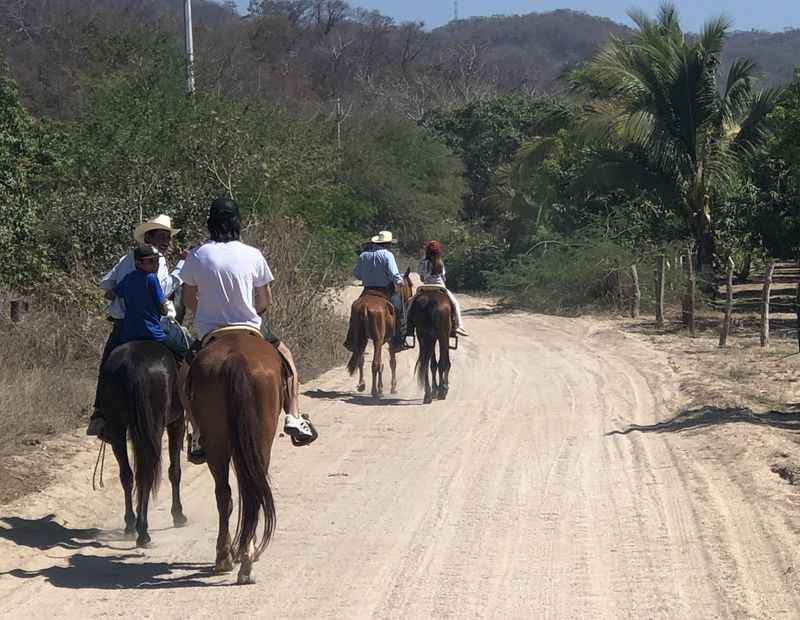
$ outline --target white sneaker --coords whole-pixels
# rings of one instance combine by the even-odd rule
[[[295,416],[287,413],[285,417],[284,432],[291,437],[292,443],[296,446],[300,446],[307,445],[313,442],[319,436],[309,419],[305,416]]]

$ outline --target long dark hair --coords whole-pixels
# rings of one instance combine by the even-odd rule
[[[425,249],[426,259],[430,262],[432,275],[442,275],[444,272],[444,267],[442,255],[443,250],[440,242],[436,241],[431,241],[426,244]]]
[[[232,199],[221,197],[216,199],[212,202],[207,223],[210,239],[217,242],[227,242],[240,240],[241,224],[240,214],[238,206]]]

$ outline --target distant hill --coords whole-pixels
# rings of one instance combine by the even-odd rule
[[[379,13],[350,8],[344,2],[263,0],[257,14],[242,18],[230,3],[193,0],[198,84],[227,94],[263,97],[294,105],[327,106],[339,96],[359,104],[360,109],[391,109],[415,119],[434,107],[457,105],[498,92],[551,93],[564,88],[559,78],[585,61],[612,35],[628,37],[632,30],[611,20],[570,10],[459,20],[427,33],[417,24],[397,24]],[[100,51],[126,33],[156,30],[168,33],[177,54],[182,49],[182,3],[175,0],[33,0],[26,2],[0,2],[0,53],[19,83],[26,101],[34,113],[65,118],[73,115],[83,81],[88,75],[103,75],[116,60],[103,58]],[[725,50],[726,62],[737,56],[751,56],[764,72],[765,86],[789,81],[800,58],[800,29],[781,33],[737,32],[732,35]]]
[[[557,79],[567,70],[587,60],[612,35],[627,37],[633,32],[628,28],[609,19],[571,10],[558,10],[553,12],[511,16],[481,17],[458,21],[433,31],[432,38],[439,46],[451,41],[468,41],[479,42],[485,46],[485,61],[496,68],[501,85],[505,90],[527,85],[534,85],[540,90],[548,91],[558,88]],[[734,58],[746,56],[755,60],[762,72],[764,85],[774,85],[791,81],[795,67],[800,64],[800,30],[789,30],[781,33],[753,31],[740,31],[732,33],[724,51],[724,62],[728,65]]]

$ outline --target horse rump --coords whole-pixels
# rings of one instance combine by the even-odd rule
[[[249,369],[247,359],[242,353],[232,352],[222,364],[222,375],[225,387],[227,416],[232,442],[234,467],[238,482],[239,504],[238,522],[233,544],[234,557],[238,557],[247,552],[250,541],[254,541],[260,517],[264,515],[264,524],[261,539],[256,546],[256,558],[265,549],[273,534],[276,523],[276,516],[274,500],[267,475],[267,465],[261,441],[263,437],[253,376]]]

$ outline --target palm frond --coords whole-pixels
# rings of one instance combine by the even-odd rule
[[[767,121],[768,116],[780,102],[785,91],[781,88],[770,88],[753,95],[748,109],[740,123],[740,130],[731,145],[734,151],[744,156],[751,156],[765,141],[769,135],[769,127]]]

